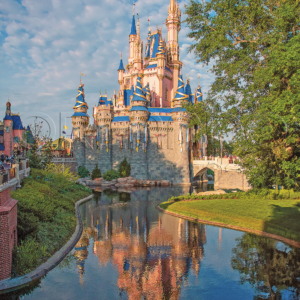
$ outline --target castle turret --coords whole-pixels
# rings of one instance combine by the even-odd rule
[[[139,19],[138,17],[137,29],[137,33],[135,45],[134,62],[134,69],[137,70],[142,70],[143,64],[143,43],[140,38],[140,32]]]
[[[88,107],[87,103],[85,101],[84,86],[80,79],[80,84],[78,90],[78,94],[76,97],[76,102],[74,108],[73,106],[74,112],[72,116],[73,131],[74,137],[81,138],[83,137],[84,133],[84,129],[88,127],[89,123],[89,117],[87,113]]]
[[[123,78],[125,70],[123,65],[122,54],[121,52],[121,57],[119,66],[118,71],[118,81],[120,85],[120,89],[123,90],[124,88],[124,78]]]

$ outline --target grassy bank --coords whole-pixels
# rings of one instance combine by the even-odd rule
[[[83,186],[70,181],[63,174],[52,174],[43,170],[38,170],[32,169],[30,178],[24,178],[22,189],[12,192],[12,198],[18,200],[18,245],[15,249],[13,255],[13,270],[16,275],[23,275],[34,269],[46,260],[66,243],[73,233],[76,226],[75,208],[74,206],[75,202],[91,194],[91,190]]]
[[[212,195],[201,200],[181,201],[174,201],[165,202],[160,205],[163,209],[186,216],[200,219],[248,228],[262,231],[274,234],[300,242],[300,208],[298,199],[266,199],[269,193],[264,192],[265,196],[256,195],[255,197],[250,193],[240,193],[224,195],[224,199],[213,199]],[[297,198],[297,194],[291,192],[293,198]],[[188,198],[188,196],[181,196],[184,198]],[[278,198],[279,198],[279,192],[277,192]],[[217,197],[221,198],[221,194]]]

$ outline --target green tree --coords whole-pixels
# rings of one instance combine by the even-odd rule
[[[118,169],[120,176],[121,177],[129,177],[130,175],[131,167],[129,163],[127,161],[126,157],[125,157],[122,162],[121,162],[119,166],[119,171]]]
[[[102,176],[101,172],[98,166],[98,164],[96,164],[96,165],[92,172],[91,177],[93,180],[97,178],[101,178]]]
[[[300,40],[300,0],[279,1],[275,0],[215,0],[200,3],[192,0],[186,7],[187,23],[190,30],[188,36],[194,40],[190,50],[194,52],[199,63],[212,63],[212,71],[215,75],[215,79],[208,94],[207,100],[212,110],[216,109],[218,113],[213,125],[215,133],[219,132],[218,136],[230,132],[234,134],[234,142],[235,154],[241,157],[241,164],[245,169],[251,184],[258,187],[279,184],[289,187],[299,186],[300,180],[300,130],[298,121],[300,117],[299,91],[300,87],[300,52],[298,48]]]
[[[44,170],[50,163],[51,165],[52,160],[54,156],[52,150],[52,140],[50,137],[49,139],[45,141],[45,143],[43,147],[42,158],[42,164]]]
[[[80,166],[78,167],[78,171],[77,173],[80,178],[84,178],[89,176],[90,174],[90,173],[84,166]]]

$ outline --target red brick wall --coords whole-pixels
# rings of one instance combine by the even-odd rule
[[[0,209],[0,280],[7,279],[5,278],[10,278],[11,274],[12,260],[12,253],[14,246],[17,242],[17,201],[10,198],[10,188],[8,188],[1,192],[0,195],[1,202]],[[7,202],[3,202],[5,198]]]
[[[3,206],[5,202],[6,203],[10,198],[10,188],[7,188],[7,189],[1,192],[0,193],[0,206]]]

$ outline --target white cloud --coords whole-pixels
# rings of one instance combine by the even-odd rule
[[[117,70],[121,51],[126,65],[129,50],[128,41],[132,17],[132,6],[130,1],[112,0],[22,0],[22,4],[14,0],[0,0],[0,56],[4,59],[0,60],[0,79],[2,84],[0,96],[1,106],[3,111],[8,95],[11,99],[13,110],[23,110],[29,112],[37,109],[42,112],[46,112],[56,121],[59,111],[67,115],[72,114],[81,71],[87,76],[82,78],[85,85],[86,99],[90,106],[89,114],[91,115],[91,107],[98,102],[99,90],[107,90],[109,97],[115,88],[118,92]],[[181,61],[185,64],[182,73],[190,76],[192,88],[196,88],[198,81],[198,73],[205,93],[213,79],[207,68],[197,64],[193,53],[186,53],[192,39],[187,38],[188,29],[183,22],[179,36]],[[148,21],[150,17],[152,30],[156,28],[157,24],[162,27],[165,37],[167,31],[164,23],[167,16],[169,1],[153,0],[145,0],[136,2],[135,11],[140,15],[140,32],[145,45],[148,29]],[[183,6],[188,0],[183,0],[180,4],[182,11],[182,17],[184,20]],[[71,128],[71,120],[68,118],[68,127]]]

